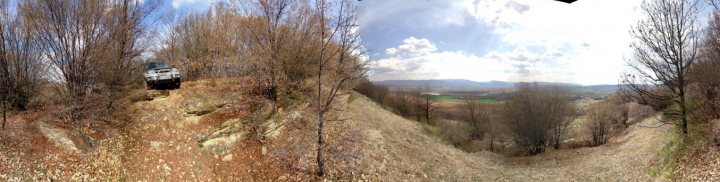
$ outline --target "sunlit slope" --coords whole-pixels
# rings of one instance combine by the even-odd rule
[[[488,152],[468,153],[445,144],[441,141],[426,134],[420,123],[403,118],[383,109],[365,97],[356,94],[349,101],[346,116],[350,119],[336,124],[350,129],[349,133],[357,133],[363,139],[358,141],[362,149],[364,162],[370,167],[367,171],[380,179],[392,181],[407,179],[460,181],[531,180],[571,181],[582,180],[649,180],[654,178],[650,174],[662,148],[669,139],[673,128],[668,125],[656,128],[642,127],[655,125],[657,118],[650,118],[628,128],[625,135],[617,137],[607,144],[599,147],[561,150],[550,151],[536,156],[510,158]]]

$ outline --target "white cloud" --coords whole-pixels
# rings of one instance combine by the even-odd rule
[[[437,47],[427,39],[423,38],[419,39],[414,37],[409,37],[402,42],[404,43],[396,48],[389,48],[385,50],[386,54],[393,56],[409,56],[414,57],[426,55],[437,51]]]
[[[490,25],[495,25],[495,32],[501,35],[504,42],[512,44],[528,44],[558,46],[565,44],[573,46],[578,46],[585,42],[594,45],[603,45],[628,42],[629,38],[628,29],[642,16],[638,10],[641,0],[588,0],[578,1],[572,4],[566,4],[553,1],[518,0],[518,4],[526,4],[529,8],[526,12],[520,13],[512,8],[495,3],[491,5],[484,6],[486,1],[482,1],[474,6],[477,10],[470,12],[480,21],[490,22]]]
[[[572,78],[574,73],[567,71],[567,67],[562,64],[569,58],[557,50],[548,50],[541,54],[536,54],[522,47],[506,52],[492,52],[483,56],[479,56],[461,51],[446,51],[438,52],[434,45],[428,39],[409,37],[399,47],[386,49],[386,53],[394,56],[373,62],[371,66],[370,79],[375,80],[408,79],[466,79],[480,81],[500,80],[505,81],[551,81],[562,82]]]
[[[569,4],[552,1],[522,0],[510,1],[488,0],[474,1],[467,10],[478,20],[493,26],[494,33],[498,34],[503,45],[510,47],[540,47],[546,49],[552,49],[565,55],[565,59],[556,60],[557,63],[567,66],[576,76],[566,82],[571,82],[591,84],[600,83],[616,83],[617,78],[625,67],[625,57],[631,56],[628,48],[631,38],[628,32],[631,26],[635,24],[642,15],[638,9],[643,0],[584,0]]]

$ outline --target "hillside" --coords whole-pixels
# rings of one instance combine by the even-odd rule
[[[268,180],[293,181],[314,179],[314,118],[307,105],[301,104],[270,114],[267,104],[250,104],[253,100],[243,93],[239,81],[229,81],[210,88],[206,82],[188,82],[182,89],[165,92],[150,92],[151,98],[132,104],[132,122],[119,126],[97,126],[86,134],[95,140],[85,152],[64,150],[38,131],[40,121],[52,124],[54,119],[46,117],[37,112],[28,112],[12,117],[9,131],[0,134],[0,181],[20,181],[53,179],[62,180],[129,180],[171,181],[175,179],[192,180]],[[648,174],[660,151],[669,138],[671,127],[647,128],[640,125],[652,125],[653,120],[649,119],[630,127],[626,134],[601,147],[557,150],[535,156],[510,158],[488,152],[468,153],[445,144],[441,141],[426,134],[419,123],[405,119],[383,109],[363,96],[355,93],[343,98],[341,111],[336,115],[338,119],[327,124],[328,143],[327,147],[328,179],[368,179],[374,181],[439,181],[495,181],[500,180],[523,181],[546,180],[575,181],[588,179],[606,181],[645,181],[651,178]],[[56,124],[62,131],[63,124]]]
[[[400,117],[386,111],[361,96],[349,103],[350,117],[355,119],[341,124],[360,131],[364,136],[363,147],[370,166],[381,166],[376,169],[382,179],[393,181],[404,179],[463,181],[485,180],[490,181],[504,180],[517,181],[581,181],[589,179],[603,181],[646,181],[652,179],[648,172],[657,159],[658,153],[667,141],[672,130],[669,125],[658,128],[648,128],[643,126],[651,125],[656,122],[651,118],[630,127],[625,135],[616,139],[605,145],[591,148],[569,149],[561,149],[530,157],[521,157],[509,158],[489,152],[468,153],[444,144],[438,139],[429,137],[418,123]]]

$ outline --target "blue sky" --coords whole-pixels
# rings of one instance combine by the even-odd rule
[[[362,0],[359,4],[359,22],[361,35],[371,60],[371,70],[369,74],[371,80],[406,79],[465,79],[477,81],[542,81],[587,84],[616,84],[620,75],[627,69],[625,60],[633,57],[629,45],[631,41],[629,30],[642,15],[639,8],[642,0],[580,0],[570,5],[551,0]],[[215,1],[191,0],[171,0],[164,5],[168,9],[189,9],[202,10]]]

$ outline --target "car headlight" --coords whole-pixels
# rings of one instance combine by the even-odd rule
[[[180,74],[178,69],[174,68],[172,68],[171,72],[174,78],[175,77],[180,77]]]

